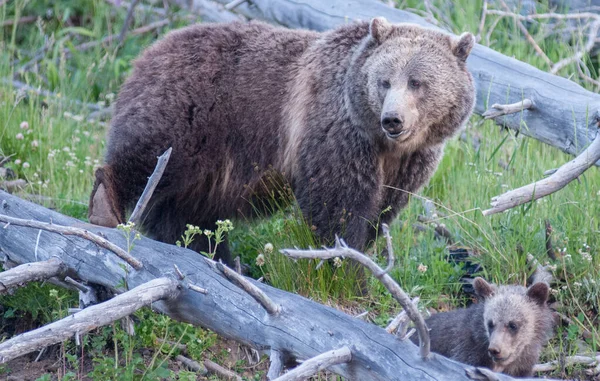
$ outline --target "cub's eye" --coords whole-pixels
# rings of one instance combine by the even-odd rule
[[[511,331],[515,332],[519,329],[518,328],[517,324],[511,321],[511,322],[508,323],[508,327]]]
[[[387,80],[382,80],[381,82],[381,86],[386,89],[389,89],[391,87],[391,83]]]
[[[489,330],[491,330],[489,331],[493,330],[494,327],[494,323],[492,321],[488,321],[487,325]]]
[[[419,89],[421,86],[421,82],[417,80],[410,80],[409,83],[410,88],[415,89]]]

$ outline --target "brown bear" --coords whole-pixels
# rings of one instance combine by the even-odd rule
[[[551,336],[554,323],[553,314],[548,305],[549,287],[546,282],[535,283],[528,288],[516,285],[494,286],[478,276],[473,283],[476,294],[482,301],[469,307],[448,312],[435,314],[426,320],[430,333],[432,351],[467,364],[484,367],[518,377],[531,376],[543,347]],[[411,337],[416,344],[418,340]]]
[[[174,31],[145,51],[136,61],[133,73],[123,85],[116,103],[107,145],[106,164],[97,171],[89,209],[89,222],[112,227],[125,220],[125,212],[133,207],[155,165],[156,157],[172,146],[171,159],[143,217],[142,229],[157,240],[172,243],[179,239],[187,223],[214,230],[216,220],[253,213],[249,200],[259,194],[268,174],[277,172],[290,184],[305,218],[324,241],[339,233],[352,248],[365,249],[381,211],[389,206],[392,210],[382,216],[382,222],[389,222],[408,201],[409,192],[416,192],[432,175],[443,152],[444,142],[463,126],[474,105],[474,85],[465,63],[475,41],[468,32],[459,38],[410,24],[393,25],[380,17],[369,22],[352,23],[324,33],[301,30],[290,30],[258,22],[196,25]],[[220,245],[217,258],[230,261],[226,245]],[[201,239],[193,249],[206,250]]]

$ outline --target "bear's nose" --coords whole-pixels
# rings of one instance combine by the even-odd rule
[[[391,114],[384,114],[381,122],[383,129],[384,129],[391,134],[399,134],[402,130],[403,126],[403,122],[399,115],[394,113],[395,114],[389,113]]]
[[[499,348],[491,347],[488,350],[489,353],[492,357],[497,358],[501,356],[501,350]]]

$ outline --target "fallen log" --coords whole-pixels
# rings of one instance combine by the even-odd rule
[[[101,285],[115,293],[121,293],[159,278],[177,279],[180,286],[176,297],[154,302],[153,308],[178,320],[208,328],[220,335],[263,351],[276,350],[283,356],[282,360],[306,360],[337,348],[347,347],[351,353],[351,360],[331,367],[331,371],[352,380],[467,380],[466,370],[472,368],[433,354],[426,359],[421,358],[417,347],[409,341],[401,341],[381,328],[294,294],[288,293],[250,279],[244,278],[278,305],[278,312],[270,314],[254,297],[230,281],[214,262],[190,250],[154,241],[143,237],[135,242],[130,254],[143,265],[138,269],[127,266],[127,262],[109,250],[80,236],[67,235],[46,231],[40,234],[36,259],[34,251],[39,230],[13,224],[0,227],[0,258],[18,265],[56,257],[62,261],[70,274],[88,283]],[[0,192],[0,214],[16,218],[48,222],[52,221],[52,225],[75,226],[101,236],[121,247],[128,247],[124,231],[87,224],[23,200],[4,192]],[[496,380],[511,380],[508,376],[488,372]],[[188,288],[188,284],[200,285],[205,292],[196,292]]]

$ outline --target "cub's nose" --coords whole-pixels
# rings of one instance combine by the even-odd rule
[[[399,115],[395,113],[385,113],[382,118],[381,123],[382,127],[390,136],[395,137],[399,136],[403,129],[403,122]]]

